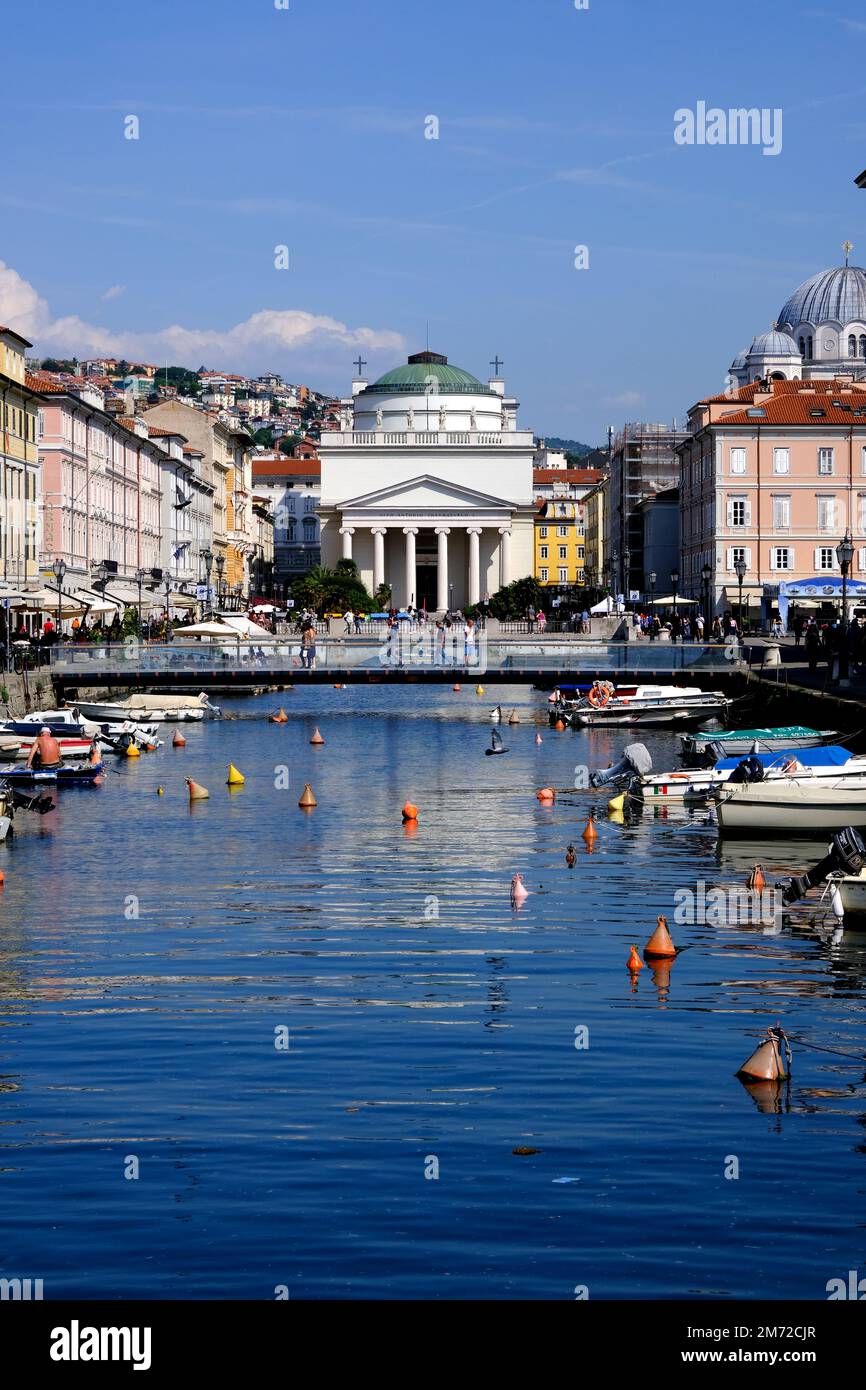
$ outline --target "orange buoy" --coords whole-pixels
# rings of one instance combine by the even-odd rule
[[[591,814],[582,833],[582,838],[588,843],[595,841],[598,837],[598,833],[592,816]]]
[[[312,791],[310,784],[306,783],[298,803],[299,807],[306,809],[317,806],[317,802]]]
[[[209,798],[209,791],[200,784],[187,777],[186,782],[188,788],[190,802]]]
[[[454,692],[459,692],[461,691],[461,687],[459,684],[455,684],[452,688]]]
[[[791,1059],[787,1037],[781,1026],[767,1028],[768,1037],[743,1064],[735,1075],[748,1080],[765,1081],[784,1080],[788,1078],[787,1062],[783,1061],[781,1053],[781,1043],[784,1039],[787,1060]]]
[[[418,818],[419,811],[417,806],[407,800],[402,809],[402,818],[404,822],[415,822]]]
[[[153,743],[146,743],[145,746],[145,752],[151,752],[156,751],[157,744]]]
[[[558,719],[555,721],[554,728],[560,731],[565,730],[566,726],[562,719]]]
[[[5,876],[4,872],[0,869],[0,887],[5,883]]]
[[[668,929],[665,916],[659,916],[657,920],[657,927],[644,947],[644,953],[647,959],[654,957],[659,958],[670,958],[676,956],[676,950]]]
[[[535,737],[535,741],[536,745],[542,744],[542,737],[540,733],[536,733]]]
[[[636,972],[644,968],[644,964],[638,954],[636,945],[632,944],[627,964],[627,969],[631,972]]]
[[[751,871],[747,880],[747,887],[751,890],[759,894],[763,893],[765,888],[766,884],[761,864],[756,864]]]
[[[269,722],[280,724],[288,722],[288,717],[284,709],[281,707],[277,713],[269,716]]]
[[[310,745],[323,745],[325,742],[317,726],[310,740]]]
[[[555,789],[550,787],[544,787],[536,792],[536,797],[538,801],[544,804],[550,804],[555,801],[556,793]]]
[[[186,740],[180,732],[179,730],[175,730],[172,740],[172,747],[186,747]]]
[[[333,688],[338,690],[342,690],[344,688],[343,684],[337,683],[339,684],[334,684]]]

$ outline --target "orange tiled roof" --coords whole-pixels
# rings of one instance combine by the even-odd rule
[[[861,421],[866,427],[866,383],[828,379],[800,380],[772,381],[759,392],[746,397],[741,408],[726,412],[716,420],[715,424],[752,424],[763,422],[774,424],[806,425],[821,428],[831,425],[847,426]]]
[[[296,459],[283,455],[281,459],[276,456],[254,457],[252,461],[252,472],[253,480],[291,476],[297,477],[304,476],[315,478],[320,476],[321,468],[319,459]]]
[[[600,481],[603,475],[600,470],[573,468],[533,468],[533,483],[537,484],[564,481],[568,483],[590,485]]]

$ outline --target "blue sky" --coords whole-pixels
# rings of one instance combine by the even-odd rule
[[[854,241],[853,264],[866,264],[866,196],[852,181],[866,163],[866,11],[862,4],[802,8],[788,0],[729,0],[724,6],[687,0],[592,0],[586,12],[565,0],[292,0],[286,12],[269,0],[151,0],[141,7],[44,1],[4,15],[3,177],[0,189],[0,319],[35,337],[39,352],[120,353],[229,370],[274,370],[330,391],[346,391],[359,348],[377,375],[423,344],[428,319],[430,346],[482,377],[497,351],[527,428],[596,442],[610,421],[680,417],[701,394],[722,388],[731,356],[770,324],[793,287],[816,271],[842,261],[841,241]],[[711,106],[783,108],[783,147],[775,158],[752,146],[677,146],[673,111],[702,101]],[[274,269],[274,247],[289,246],[290,269]],[[589,246],[589,270],[573,269],[577,244]],[[124,139],[124,116],[140,120],[139,140]],[[439,118],[439,140],[423,138],[428,115]]]

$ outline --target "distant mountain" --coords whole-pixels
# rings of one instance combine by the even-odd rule
[[[562,450],[567,453],[580,457],[584,456],[592,452],[597,447],[574,440],[551,436],[544,436],[546,444],[550,448]]]

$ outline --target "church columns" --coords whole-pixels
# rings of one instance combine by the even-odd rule
[[[437,610],[442,611],[448,610],[449,605],[448,554],[448,537],[451,529],[447,527],[436,527],[436,533],[438,540],[437,569]]]
[[[372,527],[374,542],[373,588],[375,592],[385,584],[385,577],[384,538],[388,529],[384,527]]]
[[[467,533],[469,540],[469,604],[473,605],[478,603],[480,599],[480,552],[479,539],[482,527],[467,527]]]
[[[352,559],[352,539],[355,527],[341,527],[340,532],[342,539],[342,555],[343,559]]]
[[[505,587],[511,583],[511,527],[500,527],[499,532],[501,538],[500,545],[500,587]]]
[[[404,527],[403,531],[406,538],[405,549],[405,595],[404,602],[406,606],[415,602],[417,584],[416,575],[416,545],[415,538],[418,533],[418,528]]]

